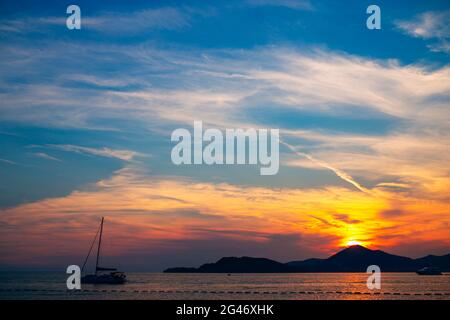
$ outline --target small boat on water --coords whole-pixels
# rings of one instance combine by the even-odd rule
[[[81,270],[82,272],[88,260],[98,234],[99,236],[96,261],[95,273],[86,275],[81,278],[81,283],[90,284],[122,284],[126,282],[126,276],[124,272],[119,271],[115,268],[111,268],[99,267],[99,260],[101,249],[101,244],[103,229],[104,217],[102,217],[99,231],[97,233],[91,246],[82,268]]]
[[[424,267],[424,268],[417,270],[416,273],[420,275],[442,275],[442,273],[438,268],[430,267]]]

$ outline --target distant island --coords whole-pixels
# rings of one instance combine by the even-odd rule
[[[206,263],[197,268],[191,267],[175,267],[164,270],[165,273],[291,273],[324,272],[365,272],[369,265],[378,265],[383,272],[413,272],[424,267],[435,267],[444,272],[450,272],[450,254],[439,256],[430,255],[416,259],[391,254],[378,250],[372,250],[359,245],[353,245],[325,259],[310,259],[299,261],[293,261],[286,263],[282,263],[266,258],[242,257],[224,257],[213,263]]]

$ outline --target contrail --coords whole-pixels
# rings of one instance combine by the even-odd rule
[[[295,150],[295,147],[285,142],[280,140],[280,144],[281,143],[288,147],[291,151],[300,156],[301,156],[305,157],[318,165],[328,169],[334,172],[338,177],[354,186],[359,190],[365,193],[371,194],[371,191],[363,186],[353,179],[350,175],[343,171],[339,169],[335,168],[327,163],[320,160],[316,159],[309,155],[305,153]]]

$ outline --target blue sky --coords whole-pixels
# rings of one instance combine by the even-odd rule
[[[398,27],[399,21],[407,21],[424,12],[447,10],[446,1],[389,1],[379,2],[382,12],[382,30],[372,31],[364,27],[367,16],[365,10],[371,1],[263,1],[214,2],[194,1],[137,1],[79,2],[82,12],[82,19],[96,19],[100,21],[92,27],[88,24],[79,31],[70,32],[64,26],[66,2],[57,1],[38,4],[32,1],[4,2],[2,10],[2,24],[19,30],[2,33],[1,42],[4,49],[2,91],[10,96],[23,94],[21,86],[55,84],[66,90],[79,90],[81,100],[84,95],[94,99],[97,92],[108,90],[131,91],[149,87],[175,89],[179,86],[189,89],[186,79],[175,81],[169,76],[178,69],[170,60],[186,54],[192,60],[211,55],[215,58],[231,60],[235,50],[275,50],[279,47],[308,52],[322,50],[355,55],[369,59],[395,59],[400,64],[422,63],[436,69],[448,62],[448,52],[434,52],[426,46],[441,40],[412,37]],[[96,114],[93,107],[83,105],[81,111],[60,111],[58,106],[43,105],[45,115],[39,116],[39,111],[27,121],[28,116],[13,109],[2,117],[2,159],[16,162],[20,166],[12,166],[5,161],[1,164],[8,173],[3,180],[10,190],[1,196],[1,205],[7,205],[69,191],[78,185],[98,180],[118,168],[115,159],[102,159],[106,164],[99,170],[94,170],[98,164],[92,159],[79,160],[80,156],[66,153],[57,155],[67,161],[56,163],[31,155],[43,150],[45,144],[70,144],[119,148],[132,145],[135,149],[148,153],[166,145],[150,137],[148,142],[142,143],[145,122],[140,129],[138,119],[127,120],[115,115]],[[245,116],[262,125],[274,125],[287,128],[320,129],[331,131],[382,134],[403,123],[403,119],[375,112],[365,114],[356,113],[349,106],[342,106],[339,114],[330,115],[312,107],[305,110],[286,110],[272,103],[258,104],[245,110]],[[47,175],[41,166],[60,167],[66,178],[49,181],[49,189],[28,188]],[[138,69],[142,62],[128,57],[126,51],[136,47],[145,54],[155,50],[156,56],[149,58],[146,74],[140,74]],[[35,59],[17,69],[7,65],[9,60],[19,49],[28,51]],[[30,171],[21,182],[14,178],[16,171]],[[161,170],[165,173],[174,169],[167,165],[162,156]],[[126,130],[128,135],[125,140],[115,129]],[[95,77],[106,79],[103,83],[95,83]],[[143,84],[139,79],[145,76],[147,83]],[[279,183],[289,183],[284,177]],[[187,170],[188,175],[195,175],[191,170]],[[64,167],[72,162],[74,167]],[[56,80],[65,76],[63,81]]]
[[[450,32],[450,7],[448,1],[357,1],[250,0],[242,1],[77,1],[82,13],[82,30],[70,30],[65,27],[66,8],[72,1],[2,1],[0,8],[0,207],[6,210],[47,199],[55,199],[98,188],[98,183],[121,175],[126,169],[136,172],[134,179],[189,181],[214,185],[227,184],[245,187],[315,189],[334,187],[357,191],[339,172],[343,172],[370,190],[381,186],[391,192],[414,197],[442,185],[448,171],[446,156],[448,131]],[[277,176],[261,177],[257,166],[175,167],[170,160],[170,132],[179,127],[191,128],[194,120],[202,120],[206,126],[223,128],[240,127],[280,128],[282,138],[319,161],[313,162],[300,157],[281,145],[281,167]],[[366,9],[372,3],[381,7],[382,30],[366,29]],[[434,163],[435,169],[424,168],[424,163]]]

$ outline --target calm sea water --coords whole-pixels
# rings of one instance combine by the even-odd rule
[[[82,285],[82,290],[76,291],[67,291],[65,282],[66,278],[66,273],[34,272],[1,272],[0,277],[0,299],[311,299],[450,299],[450,274],[439,276],[419,276],[414,273],[382,273],[382,290],[369,290],[366,285],[367,275],[363,273],[272,274],[193,274],[133,273],[128,274],[129,282],[123,285]]]

